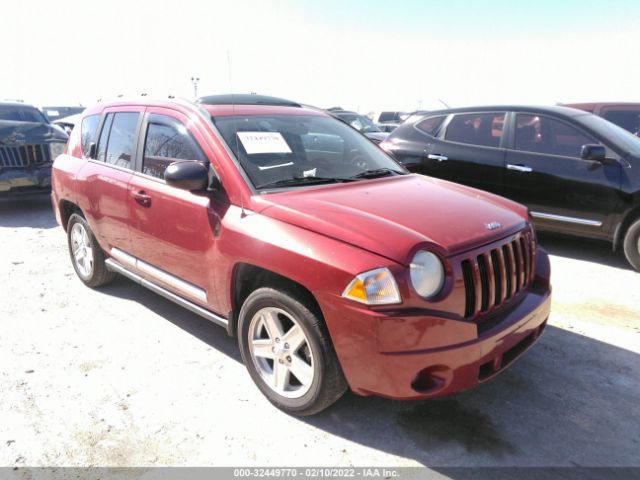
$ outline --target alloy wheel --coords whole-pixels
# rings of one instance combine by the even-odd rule
[[[72,250],[75,263],[78,270],[84,277],[88,277],[92,274],[93,268],[93,253],[88,234],[84,226],[80,223],[75,223],[72,228],[71,235]]]
[[[257,371],[265,383],[276,393],[288,398],[299,398],[309,391],[316,373],[315,368],[314,355],[309,342],[299,322],[292,316],[283,310],[275,307],[265,307],[256,312],[250,323],[248,337],[250,354]]]

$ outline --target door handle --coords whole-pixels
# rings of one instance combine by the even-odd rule
[[[530,167],[524,165],[514,164],[507,164],[507,169],[525,173],[529,173],[533,171],[534,170]]]
[[[149,207],[151,204],[151,197],[143,190],[139,190],[141,191],[133,191],[131,192],[131,196],[133,197],[136,202],[145,207]]]
[[[444,161],[448,160],[448,157],[438,154],[429,154],[428,153],[427,158],[439,161]]]

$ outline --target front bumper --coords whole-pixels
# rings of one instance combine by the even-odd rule
[[[425,315],[391,315],[375,311],[342,299],[325,297],[321,304],[343,372],[352,390],[360,395],[373,395],[397,399],[421,399],[447,395],[473,387],[489,379],[510,365],[540,338],[550,312],[551,295],[548,257],[544,251],[538,250],[535,280],[525,292],[507,308],[498,312],[490,322],[490,327],[484,328],[469,320],[450,319]],[[415,347],[431,343],[429,348]]]
[[[25,193],[33,193],[40,192],[45,193],[50,191],[51,187],[51,162],[37,166],[23,167],[0,167],[0,195],[17,195]]]

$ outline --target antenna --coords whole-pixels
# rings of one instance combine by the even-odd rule
[[[445,102],[441,99],[438,99],[438,101],[444,105],[447,109],[448,109],[452,108]]]

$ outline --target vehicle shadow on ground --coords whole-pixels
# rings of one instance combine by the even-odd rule
[[[57,223],[52,209],[50,196],[45,194],[39,196],[19,198],[9,198],[0,200],[0,227],[16,228],[23,227],[27,227],[39,229],[47,229],[56,227]]]
[[[584,261],[597,263],[611,267],[629,270],[634,270],[626,259],[623,251],[619,250],[614,252],[610,243],[606,242],[576,237],[564,236],[557,234],[539,232],[538,237],[539,243],[549,254]]]
[[[318,415],[299,420],[331,434],[383,452],[408,458],[427,466],[627,466],[640,464],[640,430],[637,419],[637,400],[640,396],[640,356],[630,351],[549,325],[540,341],[510,368],[491,381],[467,392],[441,399],[402,402],[373,397],[360,397],[349,392],[333,406]],[[187,332],[236,361],[241,362],[236,339],[228,337],[224,329],[211,323],[126,279],[120,278],[111,285],[102,289],[104,293],[135,300]]]

